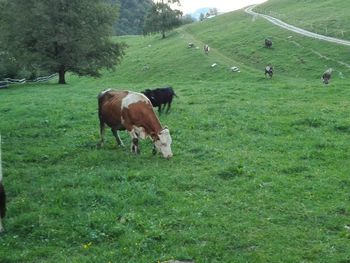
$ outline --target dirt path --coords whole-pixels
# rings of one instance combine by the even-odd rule
[[[239,66],[244,66],[244,64],[240,62],[241,63],[239,63],[233,59],[224,54],[220,52],[220,50],[210,45],[210,43],[209,42],[210,50],[210,55],[209,55],[212,59],[213,64],[214,63],[218,63],[222,64],[229,69],[231,67],[241,65]],[[201,51],[204,54],[203,48],[204,44],[208,44],[196,38],[191,34],[185,30],[186,29],[179,27],[181,28],[177,29],[180,34],[182,35],[181,37],[188,43],[194,43]]]
[[[251,10],[257,5],[252,5],[254,6],[250,6],[245,9],[245,12],[253,16],[260,16],[274,24],[278,26],[302,35],[317,39],[318,39],[334,43],[343,45],[350,46],[350,41],[335,38],[322,35],[318,34],[293,26],[273,17],[255,12]]]

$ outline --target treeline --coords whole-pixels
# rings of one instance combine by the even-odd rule
[[[84,76],[98,77],[102,68],[113,70],[123,56],[126,46],[122,43],[117,43],[110,37],[114,34],[121,35],[135,35],[160,33],[165,39],[165,32],[183,24],[193,22],[190,17],[183,17],[181,11],[170,8],[170,4],[180,4],[180,0],[164,0],[154,3],[150,0],[27,0],[0,0],[0,80],[6,78],[19,78],[34,79],[40,76],[58,73],[60,84],[65,84],[65,74],[69,72]]]
[[[143,29],[146,15],[149,11],[153,3],[152,0],[115,0],[113,1],[119,5],[119,16],[114,26],[115,32],[118,35],[139,35],[143,33]]]
[[[149,20],[150,16],[154,15],[154,9],[157,5],[151,0],[113,0],[111,1],[119,6],[119,16],[114,26],[116,35],[139,35],[147,33],[147,28],[149,24],[147,20],[147,15]],[[178,25],[191,23],[195,21],[190,15],[183,16],[181,14]],[[179,3],[179,1],[175,0],[165,0],[164,2],[167,6],[168,2]]]

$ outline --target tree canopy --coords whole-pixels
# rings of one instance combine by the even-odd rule
[[[139,35],[143,33],[143,26],[145,22],[145,17],[147,13],[150,9],[153,3],[152,0],[119,0],[115,2],[118,3],[120,7],[120,13],[118,21],[115,23],[116,27],[115,30],[117,35]]]
[[[101,68],[113,69],[123,56],[124,44],[115,43],[110,39],[113,24],[117,18],[118,10],[110,1],[100,0],[0,0],[0,15],[1,19],[0,30],[0,46],[2,50],[6,50],[14,59],[32,71],[40,69],[52,73],[59,72],[59,84],[65,84],[65,73],[69,71],[80,75],[99,76]]]
[[[149,12],[146,17],[145,21],[144,32],[145,34],[150,33],[155,33],[159,32],[162,36],[162,38],[166,38],[165,32],[170,30],[182,24],[181,18],[182,16],[182,12],[178,10],[174,10],[170,7],[169,3],[180,3],[179,0],[170,0],[166,1],[162,0],[161,1],[153,4]]]

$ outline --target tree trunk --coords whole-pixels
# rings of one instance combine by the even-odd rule
[[[166,37],[164,29],[162,32],[162,39],[165,39]]]
[[[64,66],[62,66],[59,70],[59,82],[57,83],[62,84],[66,84],[65,78],[65,74],[66,72],[64,68]]]

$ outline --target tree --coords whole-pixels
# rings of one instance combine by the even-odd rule
[[[188,24],[195,22],[195,20],[190,14],[186,14],[188,15],[183,16],[181,20],[181,21],[183,25]]]
[[[166,1],[166,4],[163,0],[160,2],[154,3],[146,17],[145,21],[144,32],[145,34],[150,33],[160,32],[163,38],[165,38],[165,32],[170,30],[176,27],[181,25],[182,12],[178,10],[172,10],[169,4],[174,3],[181,3],[177,0],[170,0]]]
[[[118,0],[120,8],[120,12],[118,21],[115,24],[116,29],[115,30],[117,35],[138,35],[142,34],[144,24],[146,15],[153,3],[152,0]]]
[[[0,16],[2,20],[0,27],[1,47],[32,71],[39,69],[59,73],[59,84],[66,84],[65,75],[68,71],[79,75],[100,76],[100,68],[113,69],[123,56],[125,45],[116,43],[111,40],[112,26],[117,17],[118,8],[105,0],[0,0],[1,5]]]
[[[209,15],[212,16],[217,16],[218,14],[218,9],[216,8],[210,8],[209,11]]]

